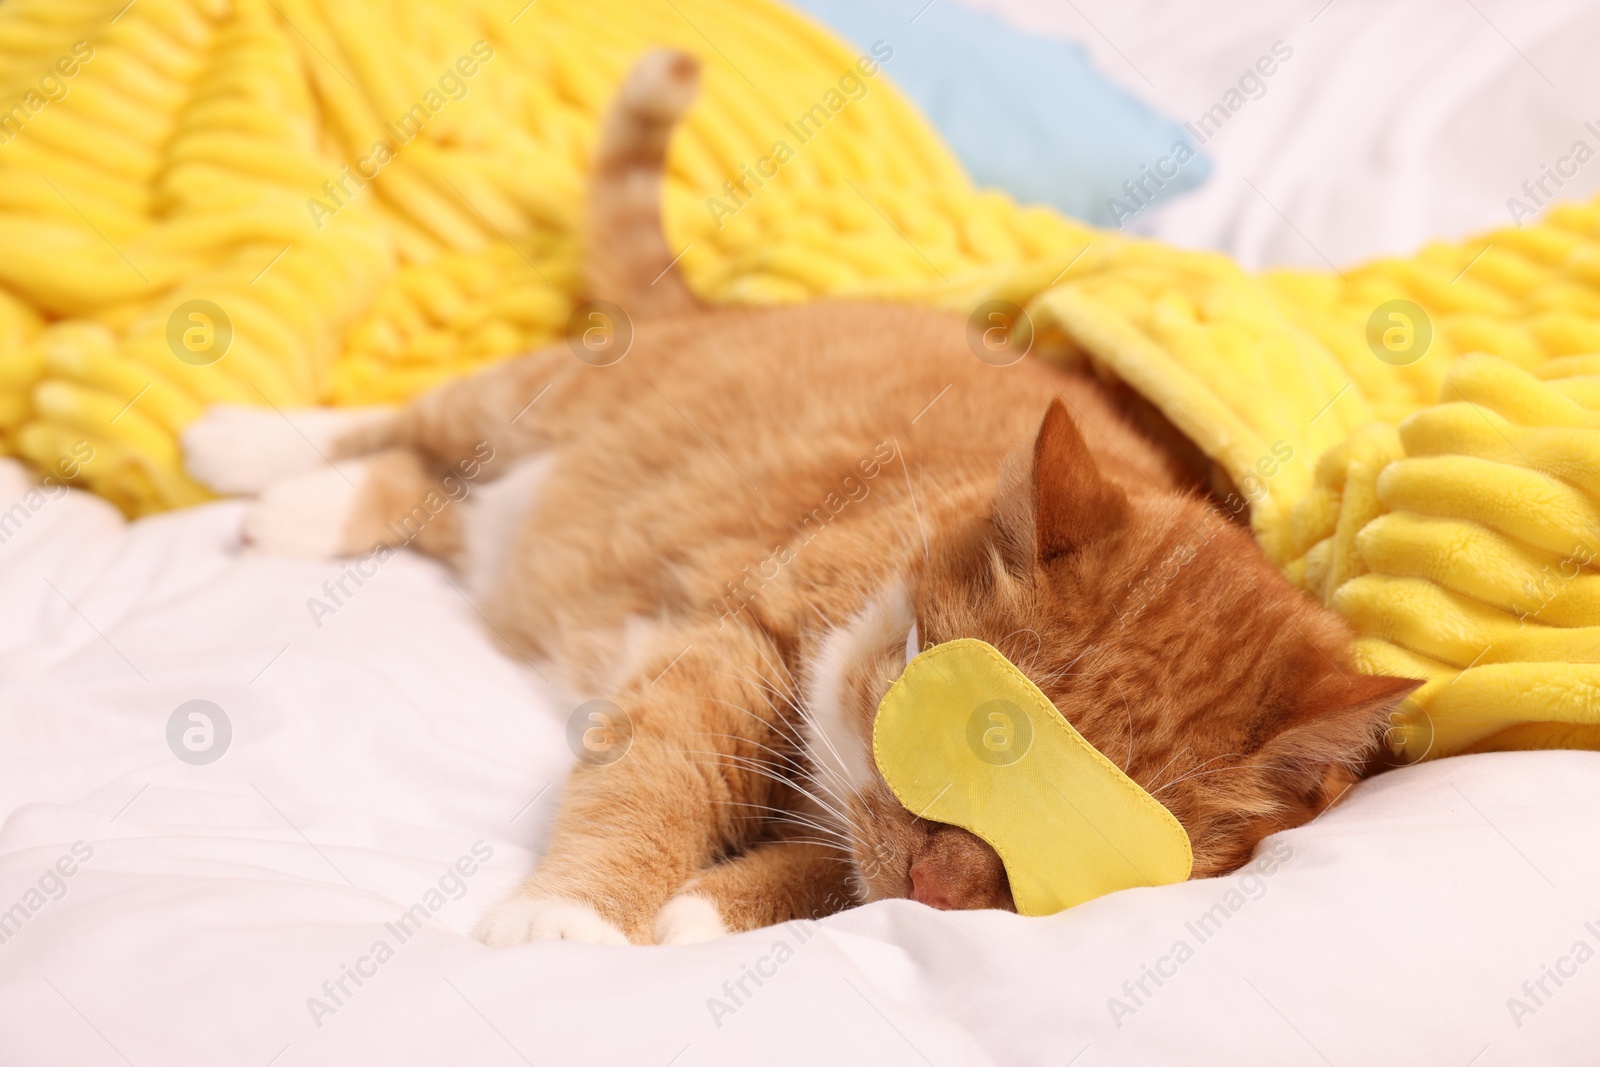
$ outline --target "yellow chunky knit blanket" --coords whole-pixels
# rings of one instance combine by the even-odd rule
[[[176,435],[211,402],[297,405],[391,402],[564,333],[580,261],[575,232],[596,119],[628,65],[647,45],[676,44],[707,61],[704,93],[672,148],[665,223],[693,287],[712,301],[762,303],[835,295],[925,301],[969,312],[996,298],[1028,306],[1040,350],[1092,362],[1138,389],[1230,475],[1266,552],[1289,576],[1351,620],[1363,668],[1428,679],[1390,736],[1405,760],[1499,747],[1600,746],[1600,211],[1561,207],[1540,223],[1342,272],[1247,274],[1225,258],[1125,239],[977,189],[892,84],[894,41],[859,56],[797,14],[765,0],[12,0],[0,6],[0,447],[96,490],[134,516],[206,498],[182,471]]]

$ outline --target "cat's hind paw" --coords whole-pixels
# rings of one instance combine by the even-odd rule
[[[349,409],[306,408],[287,411],[266,407],[215,405],[180,434],[186,471],[195,481],[220,494],[254,494],[283,479],[311,471],[328,463],[337,442],[344,434],[393,418],[391,408]]]
[[[490,947],[508,947],[536,941],[565,940],[608,945],[625,945],[630,942],[623,932],[602,917],[590,906],[566,900],[532,897],[518,893],[491,907],[472,932],[475,939]]]
[[[365,547],[354,542],[354,520],[364,504],[363,491],[370,479],[365,460],[350,460],[271,484],[246,510],[243,526],[244,539],[261,550],[277,555],[325,559],[359,554]]]

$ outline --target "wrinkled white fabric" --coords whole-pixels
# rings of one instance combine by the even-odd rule
[[[1314,825],[1269,840],[1259,864],[1230,878],[1117,894],[1051,918],[939,913],[902,901],[687,948],[615,949],[560,943],[491,952],[464,936],[481,912],[523,874],[543,840],[571,756],[564,735],[570,703],[490,646],[474,611],[433,563],[402,553],[356,584],[346,562],[300,562],[238,553],[239,505],[223,503],[125,525],[105,503],[74,492],[0,526],[0,1016],[0,1064],[31,1065],[676,1064],[1052,1064],[1440,1064],[1585,1063],[1600,995],[1600,865],[1592,814],[1600,808],[1600,754],[1557,752],[1471,756],[1389,773],[1359,787]],[[1503,202],[1580,137],[1600,69],[1585,61],[1600,34],[1593,5],[1343,1],[1307,4],[972,0],[1033,28],[1082,39],[1108,72],[1172,114],[1194,119],[1278,38],[1296,53],[1206,147],[1219,166],[1206,189],[1133,221],[1169,241],[1227,251],[1250,263],[1343,264],[1510,220]],[[215,763],[185,763],[168,744],[169,718],[195,699],[223,709],[233,735]],[[25,492],[21,468],[0,461],[0,514]],[[1589,192],[1600,178],[1599,160],[1568,187]]]
[[[11,1064],[515,1064],[704,1064],[931,1063],[936,1064],[1403,1063],[1479,1064],[1563,1061],[1590,1032],[1600,996],[1600,963],[1585,963],[1535,1003],[1522,989],[1582,942],[1600,951],[1600,855],[1592,846],[1600,793],[1600,754],[1554,752],[1467,757],[1390,773],[1363,785],[1314,825],[1272,839],[1258,867],[1231,878],[1116,894],[1049,919],[940,913],[903,901],[688,948],[610,949],[559,943],[492,952],[464,936],[482,910],[520,877],[541,842],[571,758],[563,725],[571,708],[483,639],[480,620],[434,564],[406,553],[392,558],[317,626],[306,603],[350,566],[237,554],[238,504],[218,504],[126,525],[100,500],[76,493],[44,503],[0,548],[0,725],[0,909],[0,934],[0,1062]],[[177,758],[166,737],[171,713],[189,700],[208,700],[227,715],[233,735],[221,759],[197,766]],[[23,489],[19,466],[0,463],[0,500]]]
[[[1588,200],[1600,187],[1600,66],[1591,59],[1600,37],[1600,7],[1587,0],[1297,0],[960,0],[966,6],[989,10],[1030,31],[1067,37],[1085,45],[1101,72],[1176,119],[1197,124],[1279,40],[1294,54],[1257,88],[1247,83],[1241,104],[1202,146],[1216,168],[1202,188],[1133,216],[1126,227],[1182,246],[1222,250],[1251,267],[1290,265],[1326,270],[1388,255],[1409,256],[1428,242],[1514,225],[1509,198],[1537,207],[1522,186],[1559,167],[1572,175],[1544,188],[1566,200]],[[1586,141],[1591,159],[1560,164],[1578,140]]]

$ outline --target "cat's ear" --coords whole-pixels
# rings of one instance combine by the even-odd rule
[[[1424,683],[1413,679],[1329,671],[1305,693],[1301,705],[1287,725],[1255,754],[1254,761],[1292,795],[1318,810],[1332,803],[1355,779],[1354,771],[1371,756],[1390,722],[1390,714],[1401,702]]]
[[[1124,492],[1104,477],[1064,404],[1057,398],[1048,409],[1035,442],[1033,463],[1036,557],[1042,565],[1069,555],[1126,523],[1130,506]]]

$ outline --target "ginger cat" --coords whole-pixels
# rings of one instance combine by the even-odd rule
[[[575,691],[612,701],[626,717],[628,747],[619,760],[580,762],[568,781],[546,854],[518,892],[483,918],[476,935],[493,946],[556,938],[619,943],[682,943],[905,895],[939,908],[1012,907],[1005,871],[991,847],[963,829],[924,821],[897,804],[869,755],[875,707],[916,645],[976,636],[1000,648],[1044,690],[1075,728],[1176,814],[1193,841],[1196,877],[1240,866],[1265,835],[1306,822],[1347,788],[1411,681],[1360,675],[1350,667],[1346,627],[1277,574],[1247,534],[1188,487],[1175,460],[1135,429],[1103,385],[1031,359],[1001,369],[973,357],[962,316],[918,307],[826,302],[779,308],[706,308],[683,283],[659,226],[659,192],[668,134],[695,94],[698,66],[684,54],[654,52],[634,69],[602,131],[588,215],[588,295],[617,302],[633,320],[633,344],[620,361],[597,367],[562,344],[449,384],[397,411],[325,414],[308,422],[338,466],[297,454],[278,413],[217,408],[185,435],[191,471],[222,491],[266,491],[249,512],[245,532],[268,549],[348,555],[403,543],[482,571],[470,506],[422,512],[418,502],[538,456],[540,480],[479,604],[502,640],[555,665]]]

